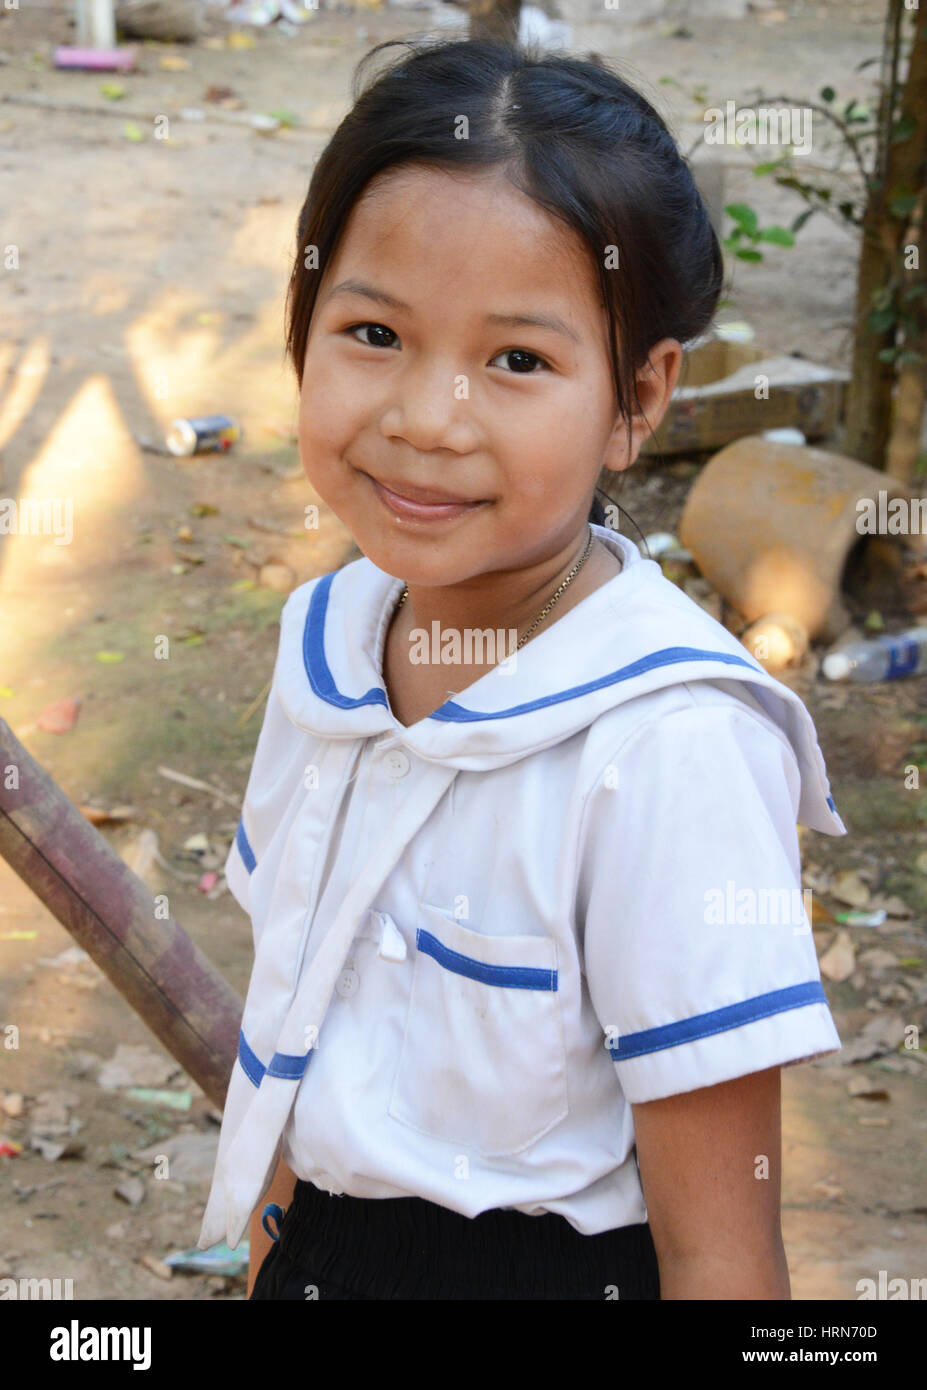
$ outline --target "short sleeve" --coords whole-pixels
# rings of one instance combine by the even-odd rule
[[[577,902],[588,991],[625,1096],[635,1104],[723,1082],[749,1073],[838,1051],[841,1045],[821,984],[806,895],[802,891],[796,817],[800,794],[800,772],[789,742],[742,705],[700,704],[656,717],[629,737],[601,771],[587,801],[582,828]]]

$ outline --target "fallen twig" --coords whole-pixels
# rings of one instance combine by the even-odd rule
[[[192,789],[204,791],[237,808],[240,806],[240,797],[233,796],[207,783],[160,765],[157,770],[159,774],[170,780],[177,782]]]

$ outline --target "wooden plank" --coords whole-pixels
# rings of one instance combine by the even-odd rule
[[[6,723],[0,719],[0,854],[97,964],[160,1041],[218,1108],[222,1108],[237,1049],[243,1002],[173,917],[156,917],[157,903],[147,888],[23,746]]]

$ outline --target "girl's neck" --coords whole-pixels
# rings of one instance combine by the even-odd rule
[[[435,588],[409,587],[408,596],[394,615],[391,631],[404,636],[416,629],[424,629],[430,636],[433,623],[438,622],[441,633],[470,630],[517,631],[520,638],[529,628],[586,549],[587,533],[578,551],[552,572],[538,577],[538,582],[514,599],[502,592],[491,600],[478,594]],[[539,635],[579,603],[621,571],[621,560],[593,534],[591,547],[581,566],[531,636]]]
[[[438,622],[440,633],[470,630],[517,631],[518,635],[506,647],[506,655],[534,621],[556,587],[548,583],[520,605],[521,618],[498,621],[492,615],[468,622],[455,623],[447,616],[454,604],[426,604],[424,615],[415,605],[415,592],[411,587],[406,601],[395,608],[387,637],[396,656],[414,666],[409,655],[414,631],[424,629],[430,640],[433,622]],[[593,535],[592,546],[583,565],[528,640],[543,633],[591,594],[622,571],[622,560]],[[479,666],[467,661],[465,654],[463,663],[441,663],[445,669],[455,666],[481,675],[497,663]],[[426,595],[441,595],[441,590],[424,590]],[[468,651],[467,644],[461,643],[464,654]]]

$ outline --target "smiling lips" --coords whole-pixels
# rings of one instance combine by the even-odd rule
[[[401,491],[396,491],[379,482],[370,475],[364,475],[369,478],[379,497],[394,514],[422,519],[440,519],[460,515],[482,505],[482,500],[463,499],[437,490],[428,490],[401,483]]]

